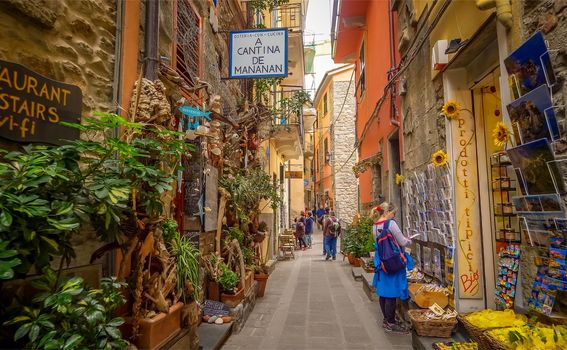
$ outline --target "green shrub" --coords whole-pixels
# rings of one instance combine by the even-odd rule
[[[225,264],[221,262],[221,273],[218,282],[222,290],[229,292],[233,292],[235,287],[238,285],[239,279],[238,275],[233,271]]]

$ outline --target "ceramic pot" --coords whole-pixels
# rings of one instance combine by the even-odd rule
[[[229,294],[221,293],[220,301],[225,304],[232,308],[236,307],[244,297],[244,288],[238,288],[235,294]]]
[[[257,296],[259,297],[263,297],[265,292],[266,287],[269,274],[263,273],[257,273],[254,275],[254,279],[258,282],[258,289]]]
[[[184,303],[178,302],[170,307],[168,313],[160,313],[151,318],[147,318],[140,320],[139,327],[139,335],[133,343],[138,348],[152,350],[160,348],[170,340],[177,335],[181,327],[181,315]],[[132,332],[132,318],[127,316],[125,325],[127,329],[123,334],[126,339]]]

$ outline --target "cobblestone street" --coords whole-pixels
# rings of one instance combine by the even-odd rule
[[[351,268],[347,261],[342,261],[342,255],[337,255],[337,261],[325,261],[322,254],[322,233],[316,232],[313,237],[314,243],[312,249],[305,251],[296,251],[296,259],[278,262],[275,271],[269,278],[265,297],[258,300],[255,308],[241,332],[230,337],[223,348],[227,350],[236,349],[381,349],[386,350],[411,349],[411,335],[402,336],[384,333],[381,326],[382,319],[378,303],[369,301],[362,289],[361,283],[354,280],[351,274]]]

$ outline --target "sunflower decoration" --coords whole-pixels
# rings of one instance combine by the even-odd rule
[[[441,167],[445,166],[448,162],[448,155],[443,150],[439,150],[433,154],[432,157],[432,163],[437,167]]]
[[[395,181],[398,186],[400,186],[404,179],[404,177],[398,173],[396,173],[395,177]]]
[[[492,134],[493,138],[493,142],[495,146],[500,147],[505,146],[510,141],[511,133],[509,129],[505,123],[501,122],[496,122],[496,126],[493,130]]]
[[[449,100],[444,104],[442,108],[442,112],[445,116],[446,118],[451,120],[456,119],[459,115],[461,110],[461,106],[460,105],[457,101],[453,100]]]

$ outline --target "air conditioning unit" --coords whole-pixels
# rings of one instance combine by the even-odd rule
[[[448,40],[438,40],[435,44],[432,50],[432,69],[437,70],[442,70],[448,63],[448,55],[445,53],[447,49],[448,45]]]

